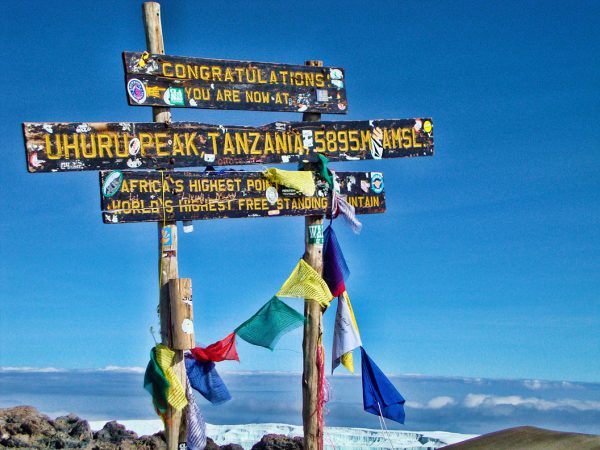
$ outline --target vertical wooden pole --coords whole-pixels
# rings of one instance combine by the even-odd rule
[[[159,305],[162,343],[172,349],[173,345],[171,323],[171,313],[168,284],[169,280],[178,278],[177,241],[177,229],[176,222],[158,223],[158,244],[159,258],[158,262],[160,291],[160,301]],[[147,49],[152,54],[164,54],[164,44],[161,21],[160,4],[155,2],[145,2],[142,7]],[[165,433],[168,450],[178,450],[179,442],[186,443],[186,425],[184,411],[177,411],[169,406],[166,415]],[[182,350],[175,350],[173,370],[180,380],[185,390],[186,384],[186,373]],[[153,107],[152,110],[154,122],[170,122],[171,118],[170,108]]]
[[[322,440],[323,431],[320,427],[317,410],[318,406],[318,400],[319,378],[320,374],[317,362],[317,347],[321,345],[322,335],[322,307],[317,301],[306,299],[305,304],[305,315],[306,319],[304,327],[303,344],[303,375],[302,379],[303,409],[304,450],[321,450],[319,447]],[[321,275],[322,273],[322,257],[323,245],[319,243],[309,243],[309,227],[316,225],[323,226],[323,216],[306,216],[305,221],[305,249],[304,260]],[[320,121],[321,113],[303,113],[303,121]],[[307,61],[304,65],[322,67],[323,61]],[[310,164],[305,164],[305,170],[311,170]]]

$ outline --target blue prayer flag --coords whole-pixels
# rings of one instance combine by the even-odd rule
[[[405,400],[389,380],[367,354],[362,346],[361,349],[362,378],[363,394],[363,402],[365,411],[376,415],[380,415],[394,421],[404,424],[405,417],[404,406]]]
[[[185,359],[186,370],[188,378],[192,387],[202,394],[209,402],[217,405],[226,402],[232,398],[226,386],[218,374],[215,368],[215,363],[211,361],[205,361],[203,362],[195,360],[192,356],[186,354]]]

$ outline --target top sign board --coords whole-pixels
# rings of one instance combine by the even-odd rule
[[[298,112],[311,112],[333,114],[345,114],[347,110],[344,70],[340,68],[224,60],[184,57],[134,52],[123,52],[125,67],[127,97],[131,106],[187,107],[192,108]]]

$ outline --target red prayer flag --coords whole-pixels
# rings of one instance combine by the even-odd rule
[[[239,362],[239,357],[236,350],[235,341],[235,333],[233,332],[222,340],[212,344],[205,348],[198,347],[191,349],[191,353],[195,360],[204,362],[206,361],[219,362],[225,360],[235,360]]]

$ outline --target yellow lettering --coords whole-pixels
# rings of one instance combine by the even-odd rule
[[[163,151],[162,149],[167,146],[167,142],[166,142],[161,139],[166,139],[168,138],[168,134],[163,132],[164,133],[156,133],[154,137],[155,139],[155,144],[156,152],[157,156],[169,156],[169,152],[167,151]]]
[[[142,157],[146,156],[146,149],[148,148],[152,148],[152,140],[153,142],[152,135],[149,133],[141,133],[139,134],[140,144],[140,152]],[[100,135],[98,135],[98,144],[100,147]]]
[[[165,61],[162,65],[162,70],[163,76],[171,78],[173,77],[172,67],[172,63],[166,62]]]
[[[107,157],[113,158],[113,155],[111,151],[111,139],[109,135],[103,134],[97,134],[98,142],[98,149],[99,157],[104,157],[104,151]],[[65,157],[68,158],[68,153],[65,147]]]
[[[189,133],[186,132],[184,135],[185,139],[186,153],[188,156],[192,150],[195,155],[199,155],[199,153],[195,143],[195,140],[197,132],[193,132]]]
[[[402,134],[403,140],[402,145],[404,148],[408,148],[412,147],[412,140],[411,129],[407,128],[403,128],[402,130]]]
[[[174,133],[173,138],[173,146],[172,155],[179,155],[183,156],[185,154],[184,152],[183,143],[182,143],[180,138],[179,133]]]
[[[236,153],[235,152],[231,136],[228,132],[224,136],[224,152],[223,150],[224,155],[230,154],[234,155]]]

